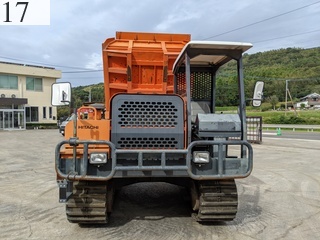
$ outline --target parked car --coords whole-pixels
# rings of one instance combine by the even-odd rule
[[[59,131],[64,137],[65,132],[65,128],[68,122],[72,120],[74,115],[75,114],[71,114],[68,118],[61,123],[59,127]]]

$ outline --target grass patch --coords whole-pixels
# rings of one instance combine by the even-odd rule
[[[263,123],[268,124],[299,124],[316,125],[320,125],[320,111],[314,110],[306,110],[302,111],[297,111],[297,115],[296,117],[294,111],[287,111],[289,112],[281,111],[267,111],[263,112],[255,111],[247,111],[247,116],[261,116],[263,120]]]
[[[247,116],[260,117],[261,115],[263,123],[268,124],[297,124],[316,125],[320,125],[320,110],[297,110],[297,117],[293,111],[278,111],[270,110],[270,106],[264,106],[259,108],[255,108],[248,106],[246,114]],[[216,107],[216,112],[218,113],[222,112],[227,113],[237,113],[237,107],[233,106],[234,107]],[[263,108],[268,107],[269,110],[267,111]]]
[[[236,106],[227,106],[225,107],[215,107],[215,109],[217,113],[222,112],[226,112],[224,111],[230,112],[237,111],[238,107]]]

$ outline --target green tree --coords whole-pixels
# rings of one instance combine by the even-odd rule
[[[267,98],[267,102],[269,102],[272,106],[273,110],[275,110],[276,106],[279,101],[278,97],[275,95],[273,95]]]

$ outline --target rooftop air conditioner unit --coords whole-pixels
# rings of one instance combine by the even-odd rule
[[[16,95],[14,94],[11,95],[12,98],[16,98]]]
[[[1,98],[5,98],[5,94],[1,94]]]

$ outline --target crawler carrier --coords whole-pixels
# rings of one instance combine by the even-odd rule
[[[67,124],[65,131],[65,140],[56,145],[55,164],[60,195],[60,202],[66,203],[66,218],[73,223],[106,223],[112,208],[113,199],[115,189],[137,182],[166,182],[186,187],[190,190],[191,205],[196,221],[231,221],[237,216],[238,196],[235,179],[247,177],[251,173],[253,157],[252,146],[247,142],[246,130],[245,97],[242,62],[242,54],[252,46],[250,43],[203,41],[190,41],[190,34],[173,34],[117,32],[115,38],[109,38],[102,44],[105,100],[105,104],[90,104],[77,109],[77,118]],[[217,90],[219,86],[216,76],[218,69],[231,60],[235,62],[235,71],[237,75],[234,79],[235,95],[238,99],[238,113],[234,114],[216,112]],[[67,104],[70,99],[70,87],[58,83],[53,89],[53,97],[60,105]]]

